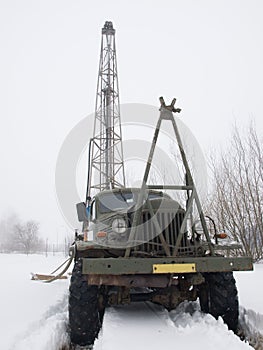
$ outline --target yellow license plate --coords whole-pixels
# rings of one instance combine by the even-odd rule
[[[185,263],[181,263],[183,264],[153,264],[153,273],[192,273],[196,272],[196,264],[194,263],[189,264]]]

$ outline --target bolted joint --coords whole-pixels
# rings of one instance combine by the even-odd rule
[[[159,100],[161,104],[160,110],[164,109],[174,113],[180,113],[181,111],[181,109],[179,108],[175,108],[174,106],[176,102],[176,99],[174,98],[171,103],[170,105],[166,105],[166,104],[163,97],[160,97]]]

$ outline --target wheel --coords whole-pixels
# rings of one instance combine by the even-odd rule
[[[101,316],[101,312],[99,312],[98,294],[98,287],[89,285],[82,274],[82,262],[79,258],[75,263],[74,269],[73,269],[69,291],[69,330],[71,343],[82,346],[92,345],[96,338],[101,327],[102,320]]]
[[[228,326],[228,328],[236,333],[237,332],[239,312],[239,307],[236,283],[232,272],[227,272],[225,273],[207,273],[203,274],[205,279],[205,283],[200,287],[199,292],[199,297],[201,310],[206,313],[209,313],[217,319],[220,315],[224,321]]]

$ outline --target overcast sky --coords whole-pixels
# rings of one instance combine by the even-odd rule
[[[223,145],[230,135],[231,125],[235,122],[242,128],[252,117],[255,121],[261,136],[263,131],[263,88],[263,1],[221,0],[141,1],[35,0],[0,0],[0,39],[1,44],[0,67],[1,124],[0,135],[1,169],[0,218],[13,210],[24,219],[32,218],[41,222],[43,236],[64,235],[66,226],[57,206],[54,181],[57,155],[66,136],[79,121],[94,111],[101,35],[101,29],[107,19],[113,21],[116,32],[117,56],[121,103],[136,102],[158,106],[158,97],[162,95],[169,101],[175,96],[182,111],[181,119],[191,129],[205,153],[218,145]]]

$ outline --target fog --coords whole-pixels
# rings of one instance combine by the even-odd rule
[[[251,118],[255,121],[261,136],[263,129],[262,107],[263,61],[262,21],[263,7],[262,1],[211,1],[207,0],[191,1],[168,0],[160,1],[135,0],[131,2],[126,1],[52,0],[0,0],[0,32],[1,48],[0,63],[1,125],[0,134],[1,172],[0,219],[15,211],[23,220],[32,219],[40,221],[42,236],[56,240],[72,229],[65,222],[57,204],[55,184],[55,171],[58,154],[66,136],[84,117],[94,112],[101,34],[101,30],[106,20],[111,20],[116,30],[116,36],[120,97],[122,103],[141,103],[158,106],[158,96],[164,96],[167,102],[175,96],[182,111],[180,117],[196,137],[205,154],[213,148],[224,145],[230,136],[231,125],[235,123],[241,128],[245,127]],[[78,180],[85,185],[86,177],[78,172]],[[89,121],[92,130],[93,120]]]

